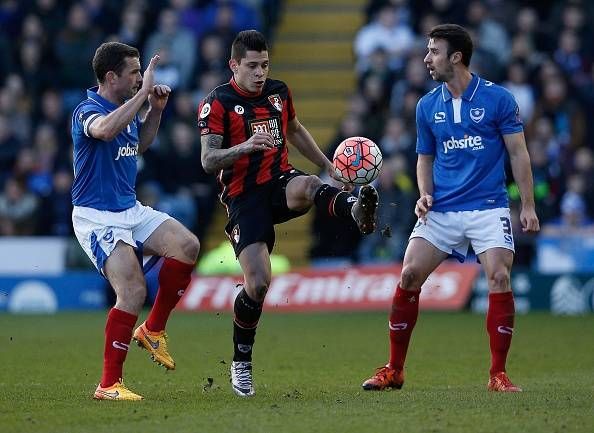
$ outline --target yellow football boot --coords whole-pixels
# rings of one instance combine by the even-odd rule
[[[146,322],[144,322],[134,331],[133,338],[139,346],[150,352],[152,360],[157,363],[164,366],[167,370],[175,370],[175,362],[168,352],[167,347],[167,335],[165,331],[155,332],[149,331],[146,326]]]

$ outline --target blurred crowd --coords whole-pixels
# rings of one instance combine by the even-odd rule
[[[383,169],[377,184],[381,198],[379,232],[362,240],[354,226],[337,224],[316,213],[313,229],[314,244],[310,254],[314,261],[331,259],[368,263],[401,259],[415,217],[412,211],[417,195],[415,172],[415,107],[419,98],[434,87],[424,65],[428,30],[441,22],[460,23],[470,30],[475,44],[471,70],[511,90],[519,104],[534,174],[537,209],[546,232],[592,227],[594,207],[594,124],[591,120],[594,109],[594,3],[587,0],[522,1],[502,0],[370,0],[365,8],[367,23],[358,31],[353,44],[358,85],[332,143],[319,143],[330,155],[344,137],[364,135],[378,143],[384,155]],[[217,85],[230,79],[227,63],[231,40],[240,29],[259,28],[271,41],[283,0],[1,0],[0,5],[0,235],[72,235],[70,189],[72,182],[70,113],[95,81],[90,62],[97,46],[105,40],[116,40],[139,47],[144,66],[155,52],[162,57],[156,73],[157,81],[174,88],[157,141],[139,160],[138,194],[141,201],[172,214],[202,238],[216,204],[214,177],[205,175],[199,163],[200,146],[195,128],[195,110],[199,100]],[[519,194],[509,172],[509,191],[515,218],[517,261],[528,264],[533,256],[534,239],[523,234],[517,221]]]
[[[384,166],[378,182],[380,198],[380,230],[375,234],[361,239],[353,225],[338,226],[318,214],[314,223],[313,259],[323,265],[328,258],[364,262],[382,262],[402,259],[408,236],[416,220],[412,212],[418,195],[415,176],[416,154],[415,110],[418,99],[438,84],[431,80],[423,62],[426,53],[427,33],[435,25],[449,22],[463,25],[470,31],[474,42],[471,70],[486,79],[502,85],[511,91],[519,104],[534,176],[537,211],[545,233],[583,230],[593,234],[594,200],[594,123],[594,3],[587,0],[528,1],[498,0],[370,0],[366,10],[368,22],[358,31],[353,45],[359,90],[353,95],[336,137],[328,150],[329,156],[343,138],[360,135],[370,137],[380,146],[384,156]],[[516,263],[530,264],[534,256],[535,237],[523,234],[519,220],[519,194],[508,167],[508,179],[516,242]]]
[[[152,55],[159,53],[161,61],[155,73],[157,82],[169,85],[173,90],[157,141],[139,160],[138,192],[140,201],[174,215],[201,237],[204,233],[215,205],[216,188],[214,177],[206,175],[201,169],[199,141],[195,128],[195,111],[200,99],[216,86],[230,78],[227,64],[231,42],[239,30],[255,27],[268,35],[277,20],[280,0],[26,0],[2,0],[0,4],[0,236],[33,235],[72,235],[70,190],[72,183],[72,154],[70,134],[70,116],[74,107],[86,97],[86,89],[96,82],[91,63],[96,48],[104,41],[117,40],[139,48],[145,67]]]

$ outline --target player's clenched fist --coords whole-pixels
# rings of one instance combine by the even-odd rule
[[[415,208],[415,215],[419,218],[424,222],[426,222],[426,215],[432,206],[433,202],[433,197],[428,194],[424,194],[417,200]]]
[[[270,133],[266,132],[257,132],[248,139],[244,144],[248,153],[265,150],[275,147],[275,142],[273,137]]]
[[[171,89],[168,85],[158,84],[154,85],[149,94],[148,101],[151,107],[162,111],[164,109],[171,91]]]

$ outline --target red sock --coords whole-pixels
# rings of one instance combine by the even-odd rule
[[[417,320],[419,308],[419,299],[420,291],[406,291],[402,289],[399,282],[392,303],[392,309],[389,318],[390,356],[389,365],[393,368],[400,370],[404,369],[404,364],[411,335]]]
[[[101,383],[101,387],[109,387],[123,377],[123,364],[126,358],[129,346],[132,336],[132,330],[137,320],[137,316],[112,307],[108,314],[105,330],[104,362]]]
[[[506,359],[511,343],[513,332],[515,311],[513,295],[511,291],[502,293],[489,293],[489,304],[487,316],[487,330],[490,338],[491,364],[490,372],[491,376],[499,372],[505,372]]]
[[[191,276],[194,266],[193,264],[187,264],[171,258],[165,258],[158,276],[159,287],[155,301],[146,321],[146,327],[151,331],[161,331],[165,329],[165,326],[171,312],[183,295],[184,292],[191,280]]]

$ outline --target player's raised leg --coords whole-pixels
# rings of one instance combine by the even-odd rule
[[[390,359],[386,365],[377,369],[374,375],[362,384],[364,390],[382,390],[388,388],[402,388],[404,381],[404,365],[410,340],[418,315],[421,286],[434,269],[446,258],[447,254],[439,250],[426,240],[422,238],[412,238],[406,250],[400,282],[397,286],[392,302],[392,306],[389,318]]]
[[[200,244],[197,238],[179,222],[174,219],[167,219],[149,236],[144,245],[145,253],[163,256],[164,260],[158,275],[159,286],[156,298],[147,318],[135,331],[133,337],[136,342],[150,353],[153,360],[169,370],[175,369],[175,363],[168,350],[167,342],[166,323],[172,311],[180,300],[191,281],[191,276],[199,251]]]
[[[362,234],[369,234],[376,230],[376,214],[379,200],[377,192],[372,185],[365,185],[360,188],[358,198],[348,192],[324,183],[316,176],[299,176],[290,180],[287,186],[286,195],[288,208],[294,210],[303,210],[308,209],[314,204],[321,209],[327,210],[328,214],[332,216],[354,220]]]
[[[107,259],[103,269],[105,274],[116,294],[116,305],[109,311],[105,329],[104,361],[101,381],[94,394],[94,399],[109,400],[141,400],[141,396],[127,389],[123,384],[123,366],[132,336],[132,331],[146,296],[146,287],[144,277],[137,258],[132,247],[120,240]]]
[[[510,283],[510,274],[513,261],[513,251],[503,248],[492,248],[478,255],[488,280],[489,290],[489,303],[486,321],[487,331],[489,335],[491,355],[490,377],[487,388],[492,391],[507,392],[518,392],[523,390],[519,387],[514,385],[508,377],[506,371],[506,360],[511,343],[514,329],[515,305]]]
[[[234,308],[234,329],[233,333],[234,351],[233,361],[231,367],[231,381],[233,390],[238,396],[247,397],[254,395],[255,391],[253,386],[252,365],[252,353],[258,322],[262,312],[263,303],[271,280],[271,268],[269,252],[265,243],[259,242],[246,246],[239,255],[239,261],[244,273],[244,286],[235,299]]]

